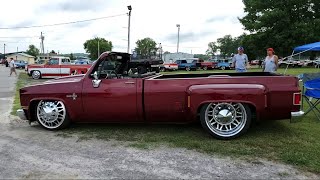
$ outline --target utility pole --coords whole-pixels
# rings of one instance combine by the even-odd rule
[[[179,40],[180,28],[180,24],[177,24],[176,26],[178,29],[178,33],[177,46],[177,54],[179,51]]]
[[[98,59],[100,55],[100,50],[99,39],[97,39],[98,41]]]
[[[130,33],[131,19],[131,12],[132,8],[130,4],[128,7],[127,5],[128,11],[129,9],[128,18],[128,40],[127,53],[129,53],[130,49]]]
[[[44,38],[43,33],[41,31],[41,37],[40,35],[41,42],[41,44],[42,54],[46,53],[44,51],[44,42],[43,44]]]
[[[6,44],[4,44],[4,60],[6,58],[5,54],[5,50]]]

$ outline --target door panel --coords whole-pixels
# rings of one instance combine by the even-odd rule
[[[82,93],[83,97],[84,117],[85,117],[84,121],[114,122],[135,122],[139,121],[137,111],[137,79],[101,79],[100,87],[96,88],[93,87],[91,79],[86,79],[83,86],[83,91]]]

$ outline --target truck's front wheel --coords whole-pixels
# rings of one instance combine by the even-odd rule
[[[33,79],[40,79],[41,78],[41,74],[40,71],[32,71],[32,73],[31,74]]]
[[[250,126],[251,122],[251,111],[248,105],[240,103],[230,103],[222,102],[220,103],[212,103],[205,105],[201,108],[200,116],[200,120],[202,125],[204,129],[208,132],[214,137],[218,139],[224,139],[224,140],[236,138],[246,132]]]
[[[36,111],[36,118],[39,123],[46,129],[51,130],[57,130],[62,129],[66,127],[70,124],[70,120],[69,120],[66,108],[63,102],[62,101],[48,100],[42,100],[37,104]]]

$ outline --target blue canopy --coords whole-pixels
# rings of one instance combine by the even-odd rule
[[[316,43],[307,44],[302,46],[299,46],[295,48],[294,49],[295,52],[308,51],[320,51],[320,42],[316,42]]]

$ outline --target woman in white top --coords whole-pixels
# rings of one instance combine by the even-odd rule
[[[265,72],[269,72],[273,73],[277,71],[278,65],[278,56],[274,55],[274,51],[273,48],[268,48],[267,51],[267,56],[265,60],[264,65],[263,71]]]

